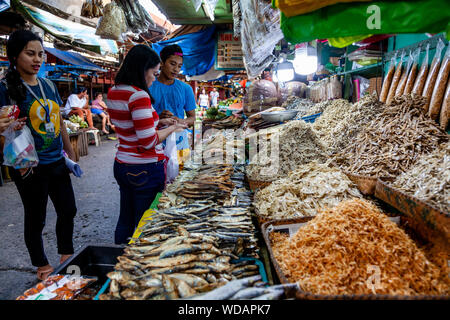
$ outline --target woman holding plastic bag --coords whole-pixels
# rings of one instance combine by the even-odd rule
[[[7,43],[7,54],[10,65],[5,78],[0,81],[0,106],[17,105],[20,111],[19,119],[26,118],[26,130],[30,131],[39,162],[34,168],[10,169],[11,176],[19,192],[24,208],[24,230],[25,242],[33,265],[37,267],[37,275],[39,279],[45,279],[53,270],[45,255],[42,237],[42,231],[44,227],[48,197],[52,200],[57,214],[56,232],[58,248],[58,252],[61,256],[60,264],[73,254],[73,220],[76,213],[75,199],[68,168],[62,155],[63,148],[71,159],[75,158],[64,124],[60,114],[61,99],[53,83],[49,80],[37,77],[44,56],[44,52],[41,38],[29,30],[20,30],[11,34]]]
[[[187,127],[173,119],[159,119],[158,115],[152,106],[153,100],[148,89],[158,75],[160,64],[160,58],[155,51],[144,45],[137,45],[128,52],[115,79],[115,85],[108,91],[108,108],[112,122],[115,126],[116,132],[119,139],[119,145],[114,164],[114,174],[120,189],[120,213],[115,232],[115,244],[125,244],[132,235],[145,211],[150,207],[158,192],[163,191],[165,185],[167,160],[162,143],[168,136],[175,132],[181,132]]]

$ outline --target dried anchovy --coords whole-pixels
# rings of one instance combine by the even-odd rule
[[[320,136],[328,146],[330,154],[332,154],[341,150],[349,144],[350,140],[356,136],[376,115],[382,112],[384,108],[384,104],[378,101],[376,95],[367,95],[356,103],[352,104],[343,103],[334,105],[327,109],[316,121],[313,126],[314,129],[318,131]]]
[[[306,165],[301,166],[289,174],[288,178],[283,178],[273,182],[268,186],[255,194],[255,205],[260,215],[276,219],[290,218],[306,216],[315,216],[319,209],[325,207],[333,207],[343,200],[350,199],[355,197],[362,198],[362,196],[357,188],[351,180],[339,169],[328,164],[320,164],[314,161]]]
[[[447,265],[437,265],[409,238],[407,234],[378,209],[366,201],[358,199],[344,201],[332,209],[325,209],[290,238],[278,233],[271,233],[272,247],[274,255],[287,279],[291,282],[297,282],[304,291],[319,294],[379,294],[402,295],[450,295],[450,288]],[[373,274],[374,266],[380,269],[378,286],[370,285],[367,281]]]
[[[305,99],[294,96],[290,96],[285,102],[282,106],[283,107],[288,110],[297,110],[298,112],[295,119],[298,120],[302,117],[305,116],[314,105],[314,104],[315,103],[308,99]]]
[[[284,177],[301,165],[306,164],[314,160],[321,162],[326,162],[327,158],[325,152],[325,148],[320,140],[316,135],[309,124],[303,121],[293,120],[284,125],[279,132],[274,133],[270,140],[260,143],[258,153],[251,160],[247,168],[247,174],[251,179],[259,181],[273,181],[279,178]]]
[[[419,199],[430,203],[444,212],[449,213],[450,209],[450,143],[445,143],[440,148],[429,154],[421,156],[414,166],[404,173],[397,177],[392,186],[414,196]]]
[[[341,103],[347,100],[339,99],[337,100],[329,100],[318,103],[317,103],[313,106],[312,106],[308,112],[303,115],[306,116],[307,116],[325,112],[326,109],[329,109],[327,108],[334,105],[337,103]]]
[[[422,106],[426,103],[426,99],[422,97],[406,95],[405,96],[395,97],[393,101],[383,112],[379,114],[349,143],[348,147],[336,155],[335,159],[342,169],[356,174],[368,176],[393,178],[406,171],[414,164],[421,155],[430,153],[449,140],[448,135],[433,121],[424,114]]]

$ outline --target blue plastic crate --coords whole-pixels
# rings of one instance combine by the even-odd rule
[[[314,123],[315,121],[322,113],[317,113],[319,114],[316,114],[309,116],[302,117],[301,120],[302,120],[309,123]]]

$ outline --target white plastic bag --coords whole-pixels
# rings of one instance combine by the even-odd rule
[[[4,156],[4,160],[3,165],[12,167],[16,169],[20,169],[33,167],[37,166],[39,161],[37,153],[35,149],[34,140],[30,130],[26,125],[20,130],[14,130],[15,125],[12,125],[2,134],[5,138],[5,142],[3,152]]]
[[[176,139],[176,133],[171,133],[166,139],[166,143],[164,151],[165,156],[169,158],[168,159],[166,174],[166,184],[172,183],[178,175],[179,171],[179,167],[177,150]]]

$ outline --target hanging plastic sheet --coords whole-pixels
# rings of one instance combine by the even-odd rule
[[[0,0],[0,12],[2,12],[10,8],[10,0]]]
[[[105,40],[95,35],[95,28],[89,27],[76,22],[64,19],[43,10],[24,4],[17,0],[11,0],[16,10],[22,14],[27,20],[41,28],[56,38],[75,46],[79,47],[101,54],[111,53],[115,54],[118,53],[118,48],[116,42],[111,40]]]
[[[202,31],[185,35],[168,40],[159,42],[153,44],[153,49],[159,53],[165,46],[176,44],[182,48],[183,54],[183,63],[182,72],[184,75],[191,76],[201,75],[206,73],[213,67],[215,59],[214,55],[215,51],[215,45],[216,41],[215,36],[215,26],[214,26]]]
[[[286,16],[290,17],[311,12],[327,6],[333,5],[337,3],[350,2],[361,2],[363,1],[368,2],[373,0],[272,0],[273,5],[281,10]]]
[[[446,30],[448,38],[450,31],[450,5],[448,0],[428,0],[396,1],[377,1],[366,3],[338,4],[320,9],[313,12],[288,18],[282,12],[281,17],[281,28],[287,41],[293,43],[307,42],[316,39],[321,39],[358,36],[376,34],[419,33],[439,33]]]
[[[213,66],[209,71],[204,74],[191,77],[187,77],[187,80],[190,81],[210,81],[218,79],[223,77],[224,75],[225,77],[225,73],[224,71],[216,70],[214,66]]]
[[[253,0],[251,1],[241,1],[241,11],[242,15],[241,32],[242,49],[244,56],[244,61],[248,76],[253,79],[258,76],[272,63],[275,58],[272,53],[277,43],[283,39],[283,34],[280,28],[280,14],[279,10],[274,10],[271,5],[261,0]]]

